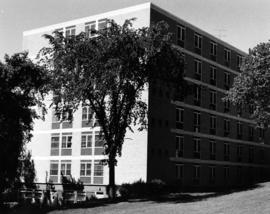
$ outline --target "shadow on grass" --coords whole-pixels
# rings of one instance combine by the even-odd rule
[[[48,208],[30,207],[32,206],[17,207],[10,209],[0,209],[0,213],[11,214],[45,214],[51,211],[61,210],[63,211],[69,209],[78,209],[99,207],[103,207],[122,202],[133,203],[142,202],[165,203],[186,203],[200,201],[205,200],[209,198],[212,198],[230,194],[237,192],[252,190],[258,188],[263,187],[263,184],[258,184],[254,185],[240,188],[231,189],[226,191],[210,192],[200,192],[202,193],[195,192],[191,192],[173,193],[160,196],[145,197],[128,199],[124,199],[118,198],[114,200],[106,199],[93,200],[75,204],[69,204],[59,207]]]

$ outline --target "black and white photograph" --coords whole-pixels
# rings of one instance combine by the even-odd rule
[[[270,6],[269,0],[56,0],[0,0],[0,214],[176,214],[270,214]]]

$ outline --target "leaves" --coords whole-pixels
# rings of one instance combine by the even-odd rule
[[[258,126],[268,126],[270,121],[270,101],[269,97],[270,93],[270,42],[258,44],[257,46],[250,50],[248,55],[245,59],[241,67],[241,73],[234,79],[234,83],[227,96],[225,99],[230,101],[236,105],[241,105],[242,107],[250,105],[254,107],[254,112],[252,118],[256,120]]]
[[[148,85],[151,80],[157,79],[171,83],[176,88],[180,89],[183,85],[183,56],[181,52],[172,45],[171,36],[168,32],[168,25],[163,22],[156,24],[149,28],[142,28],[136,29],[132,28],[132,20],[128,20],[121,26],[110,20],[107,28],[96,32],[96,37],[89,38],[85,33],[70,37],[65,38],[61,33],[55,32],[53,36],[49,35],[45,35],[50,44],[50,48],[43,48],[39,54],[40,63],[48,68],[51,81],[49,86],[52,90],[54,94],[54,102],[55,108],[58,113],[62,114],[71,109],[74,113],[81,104],[88,105],[95,113],[98,119],[105,138],[104,146],[106,155],[115,162],[116,155],[121,155],[122,146],[127,128],[138,127],[139,129],[146,128],[147,122],[147,104],[142,96]]]

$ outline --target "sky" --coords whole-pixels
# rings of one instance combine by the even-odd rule
[[[194,25],[246,52],[260,42],[267,42],[270,38],[270,0],[152,0],[151,2]],[[11,54],[22,51],[22,35],[23,31],[67,21],[77,18],[80,18],[130,6],[150,1],[144,0],[0,0],[0,60],[2,61],[4,54]]]

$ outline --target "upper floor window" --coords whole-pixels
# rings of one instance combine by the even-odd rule
[[[217,43],[216,43],[212,41],[210,43],[210,53],[212,56],[216,56],[217,52]]]
[[[194,88],[194,104],[198,106],[200,106],[201,100],[201,87],[197,85],[195,85]]]
[[[182,108],[176,108],[176,127],[177,129],[181,129],[183,128],[184,116],[184,109]]]
[[[230,147],[229,143],[224,143],[224,159],[225,161],[229,161],[230,157]]]
[[[86,23],[85,26],[85,31],[86,35],[90,38],[95,36],[96,34],[96,22],[94,21],[92,22]]]
[[[212,115],[210,115],[210,134],[216,134],[216,116]]]
[[[178,134],[176,137],[176,157],[183,157],[184,142],[184,138],[181,134],[180,137]]]
[[[196,33],[195,32],[194,38],[194,42],[195,48],[201,49],[202,45],[202,36]]]
[[[230,62],[231,56],[231,51],[230,50],[225,48],[224,51],[224,58],[226,62]]]
[[[59,143],[60,139],[59,138],[59,134],[52,134],[51,139],[51,149],[59,149]]]
[[[195,76],[195,77],[197,80],[201,80],[202,70],[202,62],[199,60],[195,59],[194,62]]]
[[[216,67],[212,66],[210,66],[210,84],[215,85],[216,85]]]
[[[240,139],[242,138],[243,130],[243,124],[242,123],[238,121],[237,124],[237,138]]]
[[[240,68],[242,64],[243,57],[241,55],[237,55],[237,69],[241,69]]]
[[[226,90],[228,90],[230,86],[230,73],[226,72],[224,72],[224,86]]]
[[[228,136],[230,132],[230,120],[228,119],[224,119],[224,136]]]
[[[183,46],[183,43],[185,39],[185,34],[186,28],[184,26],[180,25],[178,25],[177,28],[177,44],[181,46]]]
[[[230,101],[226,100],[225,102],[224,100],[224,112],[226,113],[230,111]]]
[[[251,146],[249,148],[249,161],[251,164],[254,160],[254,148],[255,147]]]
[[[214,140],[210,140],[209,143],[210,143],[209,146],[210,152],[209,150],[210,154],[210,158],[211,160],[215,160],[216,156],[216,142]]]
[[[194,115],[194,122],[193,120],[194,124],[194,131],[196,132],[200,132],[200,121],[201,123],[200,116],[200,112],[196,111],[195,111],[193,115]]]
[[[252,141],[254,136],[254,127],[253,126],[249,126],[248,130],[249,136],[249,140]]]
[[[72,133],[63,133],[62,136],[62,148],[71,148],[72,144]]]
[[[107,26],[107,20],[105,19],[101,20],[99,20],[98,23],[98,29],[99,31],[105,29]]]
[[[237,159],[238,161],[242,161],[242,154],[243,146],[241,145],[237,145]]]
[[[92,109],[88,106],[83,106],[82,109],[82,121],[88,121],[92,119],[93,117],[93,113]]]
[[[66,37],[76,36],[75,35],[75,26],[69,26],[71,27],[67,27],[65,30]]]
[[[194,157],[196,158],[200,158],[200,139],[199,138],[195,138],[193,139],[194,153]]]
[[[92,148],[92,132],[87,133],[86,131],[86,133],[82,133],[81,140],[81,148]]]
[[[216,99],[217,95],[216,91],[212,90],[210,90],[210,106],[209,104],[210,109],[215,110],[216,108],[216,101],[217,97]]]

